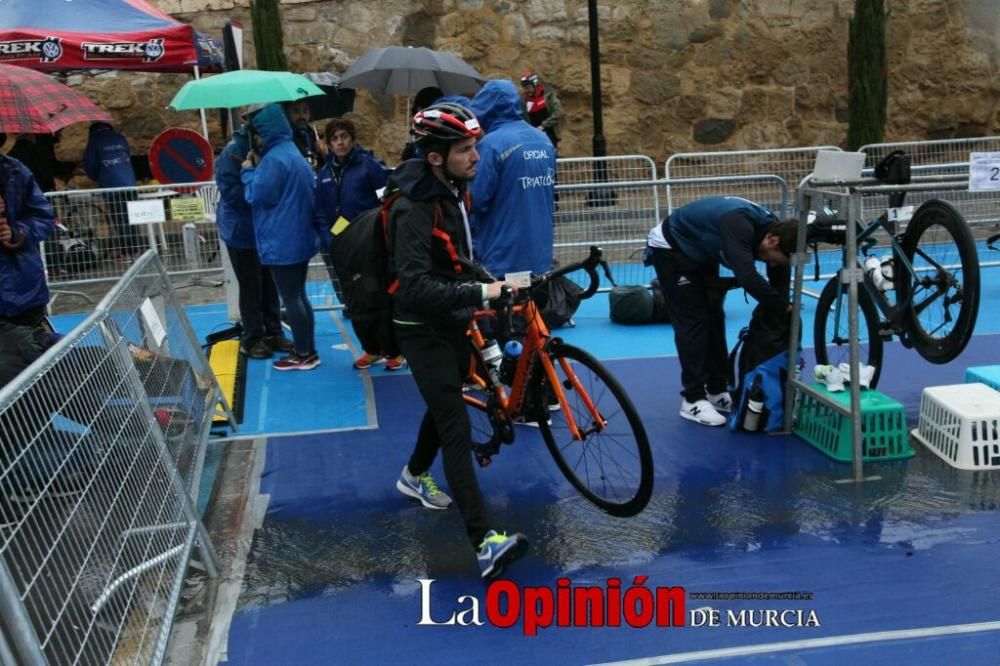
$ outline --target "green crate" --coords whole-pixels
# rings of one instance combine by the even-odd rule
[[[904,405],[876,390],[861,390],[862,432],[862,452],[864,461],[890,460],[910,457],[916,454],[909,444]],[[850,418],[806,393],[800,393],[797,423],[793,429],[793,433],[835,460],[843,462],[853,461],[852,431]],[[845,407],[850,408],[850,391],[830,393],[823,384],[815,383],[812,387]]]

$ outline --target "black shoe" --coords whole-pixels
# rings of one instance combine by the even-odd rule
[[[292,341],[279,334],[264,337],[262,342],[273,351],[290,352],[294,352],[294,345]]]
[[[267,344],[264,340],[257,340],[251,344],[245,343],[241,343],[240,348],[240,352],[245,355],[247,355],[254,359],[265,359],[270,358],[273,354],[272,347]]]

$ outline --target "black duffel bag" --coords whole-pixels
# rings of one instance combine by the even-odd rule
[[[652,323],[654,308],[654,300],[649,288],[643,285],[626,285],[612,287],[609,296],[610,317],[613,322],[622,324],[633,325]]]

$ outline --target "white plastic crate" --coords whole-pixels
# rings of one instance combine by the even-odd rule
[[[926,387],[922,394],[918,427],[910,433],[919,441],[952,466],[960,469],[973,470],[1000,469],[1000,393],[982,383]]]

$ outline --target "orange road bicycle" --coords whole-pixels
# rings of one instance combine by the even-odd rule
[[[561,473],[584,498],[611,515],[622,517],[637,515],[647,504],[653,492],[653,459],[644,426],[626,391],[601,362],[587,352],[550,334],[531,293],[558,277],[582,270],[590,277],[590,285],[581,297],[588,298],[598,289],[597,266],[601,266],[610,280],[610,272],[599,248],[591,246],[588,258],[543,275],[531,277],[531,286],[519,290],[515,298],[507,288],[492,308],[474,312],[467,334],[474,349],[463,395],[469,409],[473,438],[473,451],[480,466],[488,466],[503,444],[514,443],[516,422],[536,424]],[[500,340],[512,336],[523,344],[523,348],[506,388],[497,363],[488,363],[482,351],[490,344],[482,330],[495,330]],[[512,320],[525,322],[523,333],[510,334]]]

